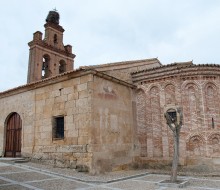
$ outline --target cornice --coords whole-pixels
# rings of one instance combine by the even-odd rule
[[[106,68],[114,66],[125,66],[129,67],[130,64],[132,68],[133,66],[133,64],[143,63],[144,64],[148,64],[157,63],[161,65],[160,61],[156,58],[152,58],[150,59],[134,60],[128,61],[118,62],[108,63],[96,65],[85,66],[81,66],[80,68],[87,69],[95,69]]]
[[[176,65],[170,65],[167,67],[160,67],[143,71],[141,72],[132,73],[132,80],[134,83],[151,81],[154,80],[163,80],[169,78],[180,78],[184,80],[188,78],[192,78],[195,79],[199,77],[197,76],[200,76],[204,78],[215,78],[220,75],[220,65],[212,64],[207,64],[203,65],[193,65],[181,67],[176,67]]]
[[[105,79],[128,87],[134,89],[136,88],[136,85],[132,84],[111,76],[107,74],[90,69],[88,70],[82,69],[79,69],[70,71],[51,77],[34,82],[30,83],[20,86],[1,92],[0,93],[0,99],[6,97],[18,94],[36,89],[61,82],[66,81],[71,79],[80,77],[85,75],[92,74]]]
[[[51,27],[63,33],[65,31],[62,26],[49,22],[45,24],[44,25],[45,28]]]
[[[31,48],[36,45],[41,46],[43,48],[45,48],[58,53],[74,59],[76,56],[77,55],[67,52],[68,51],[58,49],[45,43],[44,41],[40,40],[35,40],[28,43],[28,44],[30,48]]]

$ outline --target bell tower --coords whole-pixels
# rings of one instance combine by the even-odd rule
[[[27,44],[30,46],[29,55],[29,61],[28,70],[27,83],[38,81],[46,78],[58,75],[67,71],[73,70],[74,60],[75,56],[72,52],[72,45],[65,45],[64,47],[63,41],[63,37],[64,29],[59,24],[59,19],[60,17],[58,11],[50,11],[46,19],[44,39],[42,39],[43,35],[39,30],[33,34],[33,40]]]

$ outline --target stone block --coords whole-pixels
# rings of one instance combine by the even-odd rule
[[[52,131],[51,128],[49,132],[47,131],[46,131],[42,133],[41,134],[41,138],[44,139],[52,139]]]
[[[63,158],[63,154],[59,152],[54,152],[56,153],[50,153],[51,158],[55,160],[62,160]]]
[[[71,135],[70,137],[66,137],[66,143],[68,144],[77,145],[78,143],[78,135],[75,136]]]
[[[169,180],[164,180],[160,182],[155,183],[159,186],[162,187],[177,188],[183,188],[189,185],[189,181],[185,180],[177,180],[177,182],[173,182],[173,183]]]
[[[72,85],[71,83],[72,86],[80,84],[80,77],[76,78],[75,77],[72,81]]]
[[[52,108],[54,107],[50,106],[47,105],[43,107],[43,112],[44,116],[50,116],[52,111]]]
[[[89,136],[89,130],[87,128],[83,129],[85,128],[79,128],[79,136]]]
[[[79,99],[79,95],[78,92],[73,92],[75,93],[68,94],[68,101],[75,100]]]
[[[73,128],[72,130],[69,126],[65,132],[66,135],[65,135],[67,138],[78,137],[79,135],[78,129]]]
[[[37,101],[46,99],[45,94],[46,93],[42,93],[40,94],[36,94],[35,99]]]
[[[69,163],[69,168],[72,169],[76,169],[77,161],[75,160],[70,160]]]
[[[74,117],[74,122],[83,122],[81,123],[86,122],[88,122],[86,121],[91,120],[91,114],[89,113],[84,113],[80,114],[75,114]]]
[[[88,82],[89,81],[93,81],[93,75],[91,74],[87,75],[85,75],[80,77],[80,83],[83,84]]]
[[[85,90],[87,90],[87,83],[85,83],[77,85],[77,91],[79,92]]]
[[[63,83],[57,83],[52,85],[53,90],[58,90],[63,88]]]
[[[74,122],[73,115],[67,115],[65,118],[65,124],[67,125],[75,123]]]
[[[220,158],[213,158],[213,164],[218,165],[220,165]]]
[[[65,103],[65,109],[72,108],[76,107],[75,106],[75,100],[71,100],[66,102]]]
[[[87,151],[86,148],[86,146],[84,145],[66,145],[62,146],[58,146],[57,148],[57,152],[64,153],[83,153]]]
[[[89,137],[87,136],[81,136],[83,137],[79,137],[78,140],[78,144],[81,145],[89,144]]]
[[[55,103],[66,102],[67,100],[67,95],[63,95],[61,96],[55,97],[55,102],[54,100]]]
[[[56,146],[44,146],[40,148],[39,151],[43,153],[52,153],[56,152]]]
[[[78,123],[78,128],[82,130],[86,130],[89,129],[90,125],[91,127],[90,121],[91,123],[91,118],[89,117],[84,117],[84,120],[79,120]]]
[[[74,83],[74,79],[69,80],[65,81],[64,81],[62,85],[63,89],[64,88],[72,87]]]
[[[94,90],[94,84],[95,86],[94,82],[89,82],[88,81],[87,86],[89,90]]]
[[[89,172],[89,170],[88,166],[84,165],[76,165],[76,171],[81,172]]]
[[[65,95],[73,93],[74,90],[72,86],[70,87],[68,87],[61,90],[62,95]]]
[[[84,98],[76,100],[76,107],[83,107],[90,106],[91,102],[88,98]]]
[[[33,159],[40,160],[46,160],[51,159],[49,154],[41,153],[34,153],[32,157]]]
[[[40,88],[36,89],[35,94],[38,95],[36,94],[41,94],[45,92],[46,89],[43,87],[44,88]]]
[[[60,91],[59,90],[55,90],[51,92],[50,97],[53,98],[61,96],[60,95]]]
[[[89,91],[87,90],[82,90],[84,91],[80,91],[79,94],[79,99],[86,98],[89,96]]]
[[[93,109],[92,111],[92,106],[90,103],[90,105],[82,107],[79,106],[78,109],[78,114],[88,113],[92,113]]]

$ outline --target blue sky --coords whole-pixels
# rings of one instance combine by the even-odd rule
[[[75,68],[85,65],[91,65],[121,61],[142,59],[158,57],[162,64],[168,64],[174,62],[189,61],[193,60],[194,64],[202,64],[211,63],[220,64],[220,1],[216,0],[207,1],[206,0],[120,0],[46,0],[10,0],[6,1],[0,1],[0,21],[1,25],[0,34],[0,62],[1,66],[0,73],[0,92],[26,83],[29,51],[28,42],[32,40],[33,33],[38,30],[44,32],[45,19],[49,11],[56,8],[60,14],[60,24],[65,29],[64,36],[64,44],[71,44],[76,55],[75,62]]]

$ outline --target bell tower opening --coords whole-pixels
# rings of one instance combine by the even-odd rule
[[[66,70],[66,64],[64,60],[61,60],[59,63],[59,74],[64,73]]]
[[[49,77],[49,69],[50,59],[49,55],[44,55],[43,57],[42,72],[42,79]]]
[[[65,45],[64,47],[63,40],[63,35],[64,31],[63,27],[59,25],[60,16],[57,11],[53,10],[54,11],[50,11],[46,19],[45,28],[44,39],[42,33],[38,31],[34,33],[33,40],[27,44],[30,46],[29,55],[29,63],[28,70],[27,83],[35,82],[40,80],[58,75],[67,71],[73,70],[74,60],[75,56],[72,52],[72,45]]]
[[[57,34],[54,34],[54,44],[57,44],[58,40],[57,42]]]

